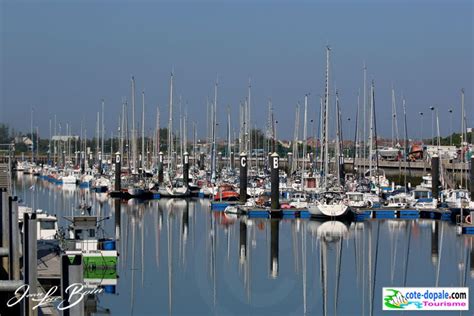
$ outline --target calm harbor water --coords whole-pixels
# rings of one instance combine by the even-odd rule
[[[209,200],[197,199],[189,200],[115,201],[104,194],[98,194],[73,187],[57,186],[31,176],[18,176],[15,183],[16,194],[28,205],[59,217],[60,227],[68,224],[62,217],[71,215],[83,199],[91,203],[93,212],[111,218],[103,222],[104,232],[110,237],[119,236],[117,246],[120,253],[116,294],[103,293],[97,296],[97,311],[118,315],[314,315],[382,315],[382,287],[393,286],[428,287],[440,286],[449,287],[464,286],[474,289],[474,239],[456,234],[455,226],[447,222],[428,220],[371,220],[359,223],[321,222],[304,219],[273,220],[230,217],[210,210]],[[444,313],[442,315],[472,315],[472,311]],[[116,209],[121,213],[120,229],[116,229]],[[429,315],[418,311],[416,315]]]

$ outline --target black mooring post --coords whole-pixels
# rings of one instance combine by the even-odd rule
[[[436,155],[431,158],[431,165],[432,185],[432,195],[434,199],[439,199],[439,157]]]
[[[239,158],[240,166],[240,176],[239,174],[240,180],[240,201],[242,204],[246,203],[247,199],[247,184],[248,186],[247,179],[247,156],[245,152],[240,153],[240,160]]]
[[[289,152],[287,156],[287,160],[288,166],[287,164],[288,172],[289,176],[291,176],[292,167],[293,159],[293,153]]]
[[[121,156],[120,152],[117,152],[115,155],[115,188],[114,188],[116,192],[121,192]]]
[[[158,175],[158,183],[161,185],[163,182],[163,173],[164,163],[163,159],[164,155],[163,152],[160,151],[159,154],[159,158]]]
[[[185,152],[183,155],[183,178],[184,184],[185,186],[189,186],[189,156],[188,152]]]
[[[23,263],[24,279],[24,283],[29,285],[30,289],[37,288],[37,223],[36,214],[34,213],[31,214],[25,213],[23,219],[24,230],[23,243]],[[24,309],[27,315],[37,315],[36,310],[31,309],[35,304],[34,300],[33,302],[34,296],[24,300]]]
[[[230,166],[231,170],[234,170],[234,161],[235,157],[234,152],[230,152]]]
[[[201,153],[200,156],[200,169],[203,170],[205,169],[205,163],[206,155],[203,153]]]
[[[83,274],[82,255],[78,254],[74,255],[61,255],[61,294],[64,306],[65,308],[70,302],[71,304],[76,301],[75,298],[70,300],[70,296],[72,293],[71,288],[66,294],[66,289],[71,285],[75,283],[83,284]],[[78,315],[84,315],[84,302],[83,300],[76,305],[69,308],[63,310],[63,316]]]
[[[277,153],[276,152],[272,154],[271,173],[271,207],[273,210],[277,210],[280,208],[279,199],[279,157]]]
[[[272,278],[274,278],[278,277],[279,267],[279,220],[275,219],[271,219],[271,239],[270,262],[270,274]]]

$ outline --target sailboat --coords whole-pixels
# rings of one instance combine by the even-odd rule
[[[330,190],[329,157],[329,144],[328,140],[329,136],[329,66],[330,48],[326,47],[326,77],[325,100],[323,111],[322,113],[323,117],[322,135],[323,147],[322,159],[323,163],[322,166],[323,168],[322,173],[323,191],[318,199],[308,205],[308,210],[312,216],[317,217],[332,217],[330,218],[345,216],[349,209],[346,200],[340,190]],[[340,173],[337,174],[339,185],[340,186]],[[336,156],[337,164],[339,164],[340,157]],[[337,119],[339,122],[339,113],[337,113],[338,118]],[[340,144],[336,144],[336,148],[338,148]]]

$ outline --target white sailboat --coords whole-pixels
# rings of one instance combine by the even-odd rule
[[[317,217],[332,217],[330,218],[345,216],[349,209],[346,200],[341,193],[328,191],[329,187],[329,145],[328,141],[329,135],[329,66],[330,48],[326,47],[326,77],[325,100],[323,111],[323,152],[322,156],[323,162],[323,192],[319,199],[308,205],[308,210],[312,216]],[[336,146],[340,146],[337,143]]]

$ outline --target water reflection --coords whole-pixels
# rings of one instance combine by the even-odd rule
[[[333,221],[322,222],[299,219],[270,220],[231,216],[209,211],[209,201],[200,199],[191,200],[167,199],[143,202],[138,200],[120,201],[85,190],[62,188],[32,177],[20,177],[16,182],[16,191],[27,204],[59,216],[71,215],[83,201],[88,202],[93,213],[112,217],[103,223],[105,231],[111,236],[115,236],[120,254],[118,269],[118,286],[115,294],[103,294],[98,297],[96,307],[88,309],[91,314],[108,309],[115,315],[172,314],[221,314],[230,315],[253,314],[382,315],[382,286],[462,286],[473,287],[474,267],[473,239],[457,235],[454,226],[446,222],[427,220],[384,220],[349,223]]]

